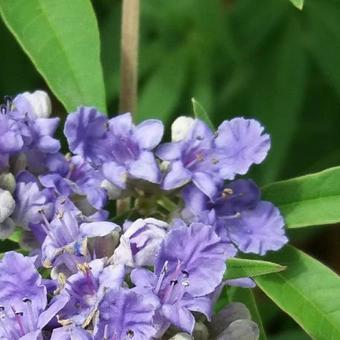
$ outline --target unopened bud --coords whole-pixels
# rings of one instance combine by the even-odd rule
[[[15,206],[15,201],[12,196],[12,195],[9,191],[0,189],[0,223],[2,223],[14,212]]]
[[[172,141],[175,142],[181,141],[187,137],[188,133],[193,125],[195,121],[193,118],[184,116],[179,116],[173,123],[171,127],[171,131]]]
[[[39,118],[48,118],[51,114],[51,101],[48,95],[45,91],[39,90],[36,91],[32,93],[28,92],[23,93],[22,95],[28,102],[31,105],[33,113]]]
[[[0,187],[1,189],[9,191],[11,193],[13,193],[14,192],[16,187],[16,183],[14,175],[11,173],[8,172],[0,174]]]

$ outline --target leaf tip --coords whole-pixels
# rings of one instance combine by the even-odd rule
[[[304,0],[290,0],[293,5],[300,10],[303,10],[304,4]]]

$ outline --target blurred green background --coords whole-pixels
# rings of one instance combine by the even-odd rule
[[[216,126],[223,120],[239,115],[256,118],[262,122],[272,137],[272,151],[265,163],[253,170],[251,176],[261,184],[322,170],[340,163],[340,0],[306,0],[304,9],[301,13],[286,0],[141,0],[142,6],[141,20],[139,101],[138,114],[140,118],[159,117],[169,125],[177,115],[192,114],[191,97],[195,97],[206,108]],[[121,2],[113,0],[93,0],[99,23],[102,45],[102,57],[110,115],[117,114],[119,89],[119,47]],[[0,21],[0,63],[1,67],[0,94],[5,95],[40,88],[47,89],[46,84],[5,27]],[[294,243],[327,264],[340,273],[339,249],[340,235],[335,225],[326,229],[319,228],[291,232],[290,237]],[[285,317],[263,296],[259,296],[260,305],[270,339],[308,339],[289,318]],[[66,114],[58,101],[54,97],[54,112],[62,117]]]

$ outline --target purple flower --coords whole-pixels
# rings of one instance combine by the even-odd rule
[[[20,136],[19,128],[16,122],[7,115],[7,108],[2,105],[0,113],[0,169],[6,169],[9,165],[9,157],[14,154],[18,152],[22,149],[24,143],[21,134]]]
[[[38,90],[32,93],[25,92],[16,96],[12,104],[12,111],[19,115],[23,115],[23,116],[27,115],[31,117],[38,118],[48,118],[51,113],[51,101],[47,93],[40,90]]]
[[[25,145],[24,146],[23,151],[26,157],[27,165],[28,169],[33,172],[37,174],[44,172],[47,168],[47,166],[56,155],[57,157],[60,146],[60,142],[56,139],[52,137],[59,123],[59,118],[39,118],[29,122],[24,122],[23,124],[28,125],[29,131],[29,135],[24,136]]]
[[[111,161],[104,162],[103,169],[103,173],[106,178],[116,186],[122,189],[126,189],[126,178],[142,179],[152,183],[160,183],[160,170],[152,151],[159,143],[162,139],[164,127],[161,121],[157,120],[147,120],[136,126],[132,123],[132,117],[130,112],[113,118],[109,121],[109,125],[111,141]]]
[[[155,306],[149,303],[147,299],[142,295],[137,293],[130,289],[119,288],[109,290],[105,295],[99,307],[99,320],[96,326],[94,338],[97,340],[108,339],[126,340],[132,338],[137,340],[152,339],[156,332],[154,325],[153,318],[155,314]]]
[[[235,118],[229,121],[225,121],[219,126],[215,142],[215,146],[219,149],[221,165],[220,174],[223,179],[233,179],[236,174],[244,175],[248,172],[249,168],[252,164],[259,164],[264,160],[270,148],[270,135],[262,133],[264,129],[259,122],[253,119]]]
[[[256,120],[252,120],[241,118],[237,118],[230,121],[224,121],[220,126],[216,134],[203,122],[199,120],[190,123],[189,128],[174,134],[178,134],[182,136],[175,142],[163,144],[157,149],[157,156],[164,161],[169,162],[168,170],[164,178],[162,185],[165,190],[169,190],[178,188],[192,181],[196,187],[200,189],[205,195],[212,199],[217,193],[218,186],[226,179],[233,179],[236,174],[245,174],[252,164],[258,164],[263,161],[267,154],[270,147],[270,139],[268,135],[263,133],[263,128]]]
[[[59,321],[62,323],[68,323],[71,321],[76,325],[85,327],[90,323],[96,312],[99,304],[102,300],[105,293],[108,289],[118,289],[123,283],[125,273],[124,266],[120,265],[115,266],[111,265],[105,267],[107,261],[103,259],[96,259],[87,264],[87,263],[78,265],[79,271],[75,274],[69,277],[66,282],[61,294],[69,297],[66,305],[59,314]]]
[[[81,156],[85,159],[101,167],[104,177],[113,184],[120,189],[126,189],[126,178],[140,179],[155,183],[160,183],[160,171],[152,151],[159,143],[163,135],[163,124],[157,120],[148,120],[136,126],[133,124],[131,114],[127,113],[113,118],[109,120],[96,110],[92,108],[81,107],[75,112],[69,115],[65,127],[65,134],[68,140],[71,151]]]
[[[51,218],[53,214],[53,205],[54,199],[51,195],[51,192],[47,189],[40,190],[38,182],[34,176],[28,172],[23,172],[17,176],[17,182],[14,197],[16,202],[16,206],[12,217],[17,226],[19,226],[29,231],[31,224],[39,224],[42,220],[41,210],[43,211],[48,218]]]
[[[225,263],[227,256],[224,246],[220,239],[215,232],[213,227],[198,223],[192,223],[189,227],[183,226],[172,229],[169,233],[167,238],[165,239],[157,256],[155,264],[155,271],[156,275],[160,275],[165,267],[167,273],[163,279],[166,281],[178,280],[179,277],[185,277],[187,284],[186,291],[193,296],[203,296],[212,292],[221,283],[226,267]]]
[[[41,91],[37,91],[32,94],[27,92],[19,95],[12,102],[9,98],[4,106],[2,105],[0,119],[0,154],[0,167],[5,168],[9,166],[9,157],[16,155],[21,157],[21,163],[25,163],[20,169],[26,168],[34,173],[40,173],[46,170],[46,166],[58,152],[60,148],[60,142],[52,137],[59,123],[59,118],[47,118],[50,113],[50,101],[47,94]]]
[[[42,260],[45,266],[47,267],[59,265],[63,262],[73,273],[76,269],[76,264],[80,262],[89,261],[90,257],[87,245],[87,239],[101,237],[111,234],[114,230],[120,230],[119,226],[113,223],[109,222],[95,221],[97,222],[83,223],[78,221],[76,216],[70,211],[59,212],[57,217],[50,223],[45,220],[45,226],[47,235],[42,246]]]
[[[68,140],[69,148],[74,154],[79,155],[87,161],[92,162],[99,165],[107,159],[109,150],[108,147],[108,119],[101,113],[92,107],[80,107],[74,112],[69,114],[65,124],[64,133]]]
[[[136,286],[133,290],[147,298],[154,306],[159,306],[156,312],[155,321],[155,325],[157,329],[157,336],[161,336],[171,324],[192,334],[195,323],[195,319],[191,312],[199,312],[205,315],[209,319],[212,313],[212,301],[210,296],[193,296],[187,293],[188,282],[184,276],[179,276],[177,280],[168,281],[167,283],[163,281],[167,270],[165,265],[163,272],[158,276],[149,270],[142,268],[134,269],[131,274],[131,280]],[[154,294],[158,295],[156,298]]]
[[[195,223],[188,226],[179,224],[170,231],[167,237],[163,242],[155,263],[155,274],[145,269],[134,269],[131,274],[131,280],[136,286],[137,291],[146,295],[150,291],[157,295],[161,304],[159,315],[162,320],[158,326],[158,333],[163,333],[170,324],[174,325],[190,333],[194,330],[195,319],[191,312],[201,312],[209,318],[211,314],[212,301],[208,295],[213,292],[221,284],[226,267],[225,263],[227,256],[224,245],[214,231],[213,227],[203,224]]]
[[[220,189],[220,194],[216,196],[211,200],[193,186],[187,187],[183,192],[183,196],[186,206],[182,214],[187,218],[196,221],[206,221],[207,216],[214,216],[216,231],[223,241],[234,244],[237,248],[243,252],[264,255],[267,251],[280,249],[288,240],[285,235],[284,226],[284,221],[279,211],[272,203],[260,200],[260,190],[252,180],[237,180],[229,183],[226,187]]]
[[[127,227],[124,234],[120,238],[120,245],[115,251],[113,257],[113,262],[127,265],[131,267],[140,266],[151,266],[154,264],[155,256],[159,249],[162,242],[167,234],[168,224],[162,221],[152,218],[145,219],[138,219]]]
[[[183,191],[183,197],[186,209],[188,209],[196,215],[208,210],[214,209],[217,216],[232,216],[243,210],[255,208],[261,197],[261,193],[254,181],[246,179],[240,179],[230,182],[226,187],[220,186],[219,189],[219,193],[210,199],[193,186],[186,187]]]
[[[48,118],[51,110],[51,104],[48,95],[42,91],[37,91],[31,94],[27,92],[19,95],[14,99],[12,104],[8,105],[8,110],[7,114],[17,123],[20,133],[24,143],[22,150],[27,162],[28,169],[35,173],[40,173],[46,170],[46,164],[50,161],[49,158],[53,157],[60,150],[60,142],[56,139],[53,136],[58,126],[60,119],[58,118]]]
[[[214,134],[206,124],[199,120],[195,120],[185,138],[177,142],[167,143],[160,145],[156,152],[157,156],[164,161],[170,162],[169,168],[164,178],[162,185],[163,189],[169,190],[181,187],[191,181],[203,192],[210,197],[215,194],[217,185],[221,180],[219,173],[220,168],[218,159],[214,149]]]
[[[35,258],[25,257],[17,252],[7,252],[0,263],[0,316],[1,320],[0,325],[0,338],[20,340],[40,339],[42,330],[67,302],[66,298],[54,299],[47,307],[47,291],[45,286],[43,285],[41,276],[37,271],[34,265]]]
[[[79,156],[75,156],[68,161],[65,159],[66,166],[60,167],[54,172],[50,172],[39,177],[40,181],[45,188],[53,188],[58,195],[67,196],[81,196],[85,197],[89,204],[96,209],[102,209],[106,201],[106,191],[100,187],[103,180],[101,173],[93,168],[89,163],[85,161]]]
[[[227,227],[228,234],[231,241],[242,251],[246,253],[254,253],[263,255],[270,250],[278,250],[288,242],[286,235],[285,237],[284,221],[279,211],[271,202],[262,201],[257,204],[255,209],[243,211],[239,217],[230,220]]]

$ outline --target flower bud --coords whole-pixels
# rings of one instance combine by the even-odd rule
[[[24,92],[22,95],[27,101],[31,106],[32,108],[33,113],[39,118],[47,118],[50,116],[51,112],[51,101],[48,95],[45,91],[39,90],[36,91],[32,93],[28,92]]]
[[[1,189],[9,191],[11,193],[13,193],[15,189],[16,185],[16,183],[14,175],[11,173],[5,172],[7,173],[4,173],[0,174],[0,187]]]
[[[116,264],[123,264],[131,267],[140,266],[153,265],[155,256],[163,240],[167,234],[168,224],[162,221],[152,218],[145,219],[139,219],[134,222],[126,229],[126,225],[124,226],[126,230],[120,239],[120,244],[113,254],[113,262]]]
[[[229,325],[216,339],[217,340],[258,340],[259,338],[259,330],[258,326],[254,321],[250,320],[236,320]]]
[[[9,191],[0,189],[0,223],[2,223],[14,212],[15,206],[15,201]]]
[[[177,142],[182,140],[185,139],[189,131],[193,125],[195,121],[193,118],[184,116],[179,116],[173,123],[171,127],[171,132],[172,140],[173,142]]]

